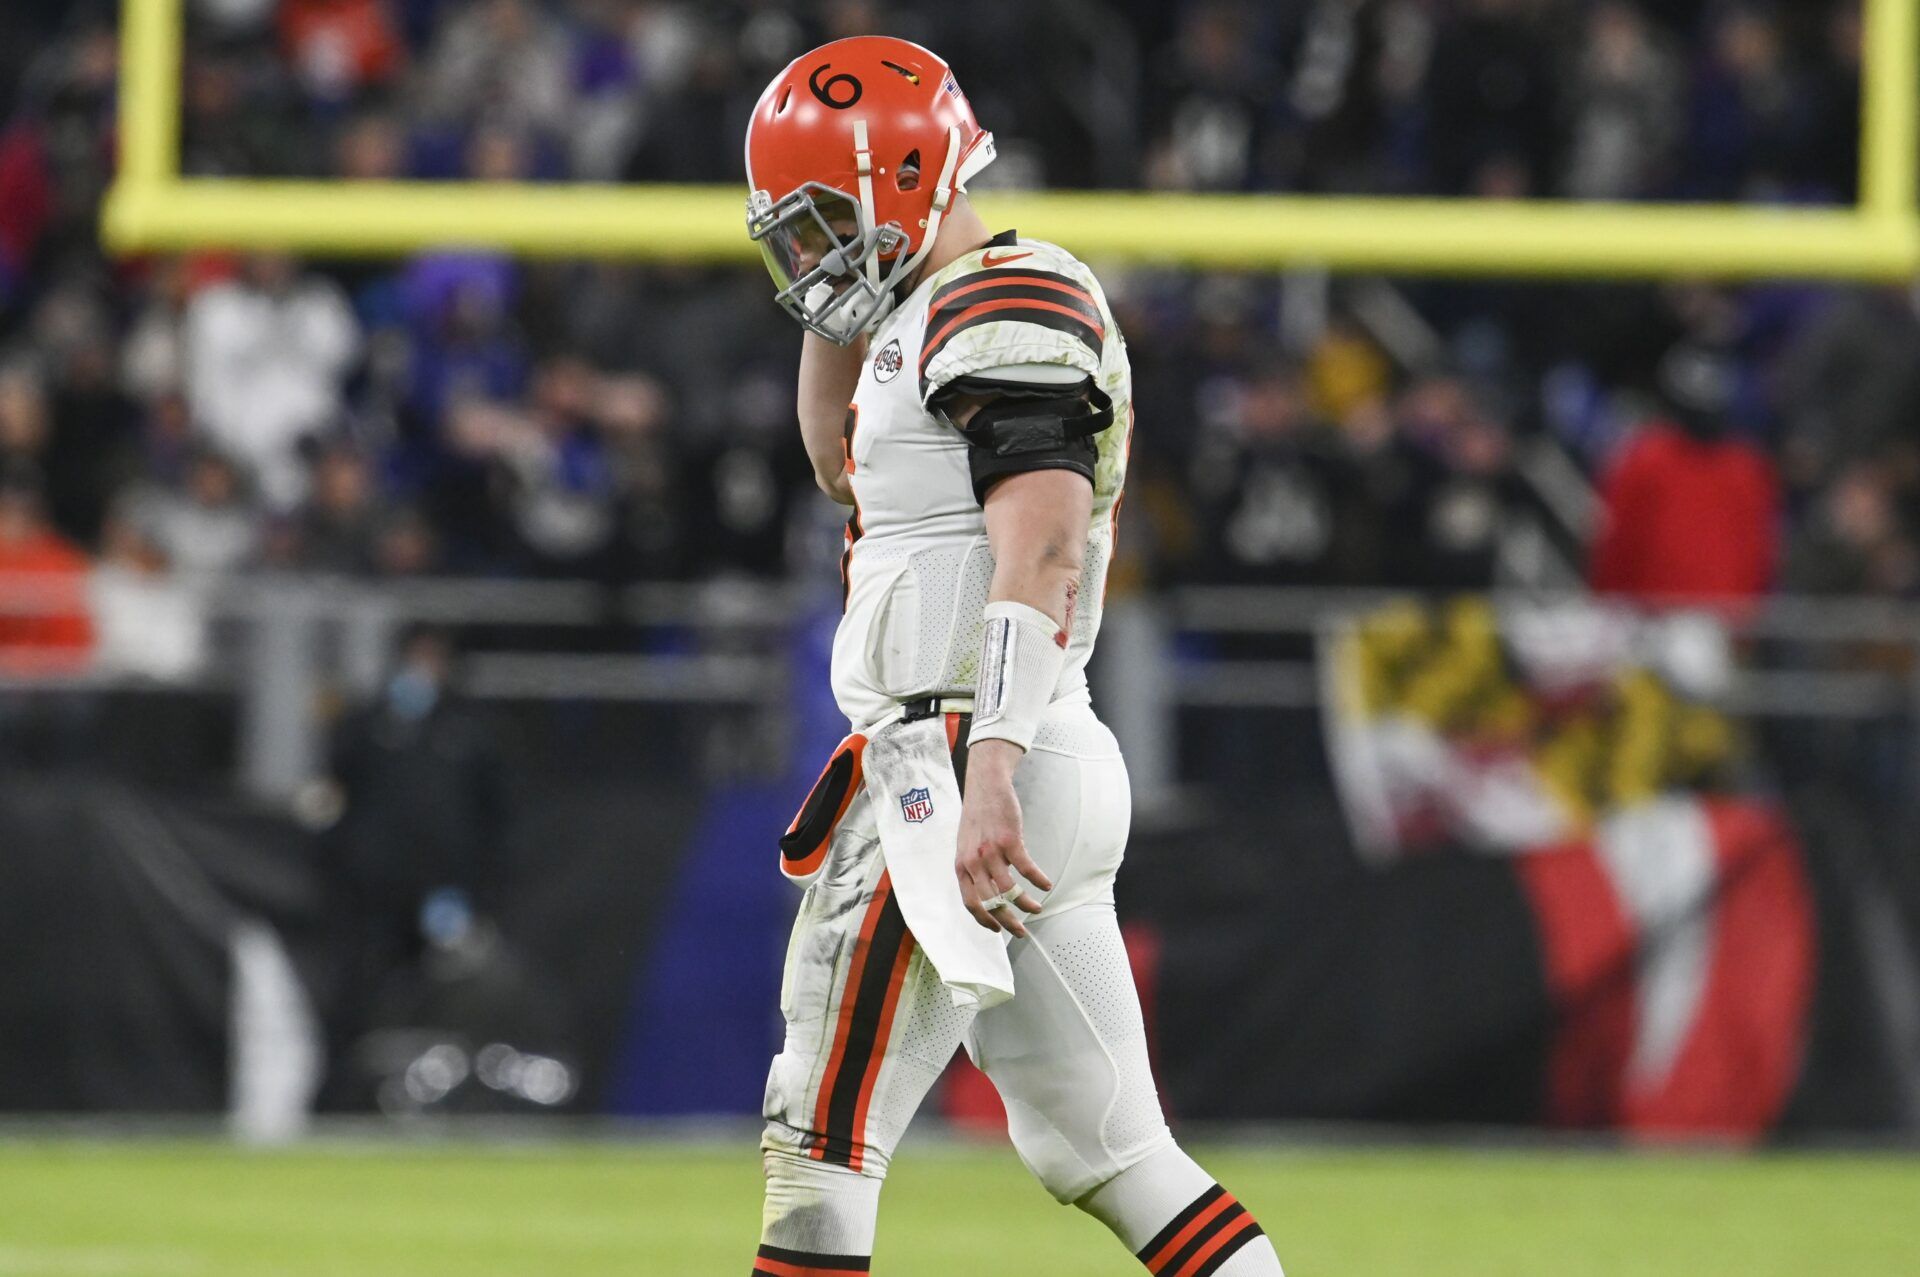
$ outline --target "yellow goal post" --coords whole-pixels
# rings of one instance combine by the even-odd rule
[[[1920,268],[1920,189],[1916,183],[1920,66],[1915,0],[1866,0],[1859,203],[1852,207],[1813,208],[1734,204],[1668,204],[1137,192],[983,192],[978,200],[991,221],[1066,244],[1088,258],[1209,269],[1281,269],[1310,266],[1342,271],[1457,276],[1905,279]],[[120,172],[103,208],[102,239],[116,253],[203,249],[275,249],[338,257],[394,257],[437,246],[488,249],[524,256],[718,262],[756,257],[743,231],[744,189],[731,186],[300,181],[184,177],[178,170],[184,0],[121,0]]]

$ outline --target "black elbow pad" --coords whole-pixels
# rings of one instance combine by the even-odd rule
[[[982,503],[993,482],[1010,475],[1044,469],[1069,469],[1093,482],[1099,451],[1093,437],[1113,423],[1111,399],[1089,380],[1078,387],[1022,388],[1011,390],[988,382],[979,387],[995,397],[976,410],[961,432],[969,446],[970,471],[975,498]]]

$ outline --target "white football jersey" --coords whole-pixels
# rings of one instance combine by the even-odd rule
[[[1098,457],[1082,579],[1068,634],[1068,659],[1053,699],[1087,699],[1086,668],[1099,627],[1132,426],[1131,384],[1125,346],[1099,284],[1086,266],[1058,246],[1007,234],[925,279],[874,332],[846,425],[847,472],[856,501],[842,562],[846,609],[833,645],[832,686],[838,704],[857,731],[877,721],[903,702],[931,695],[973,695],[993,563],[982,507],[974,496],[967,443],[956,428],[927,409],[927,401],[956,378],[994,376],[1032,383],[1056,368],[1065,381],[1090,376],[1112,401],[1114,422],[1095,437]]]

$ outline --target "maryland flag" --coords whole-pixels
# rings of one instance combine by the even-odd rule
[[[1781,810],[1750,792],[1742,732],[1709,702],[1735,675],[1731,645],[1709,617],[1643,619],[1597,606],[1497,612],[1475,598],[1438,607],[1398,606],[1323,635],[1329,753],[1346,817],[1362,857],[1385,867],[1444,848],[1508,858],[1528,908],[1554,1018],[1545,1062],[1544,1117],[1554,1124],[1640,1132],[1757,1135],[1777,1122],[1799,1074],[1817,961],[1814,907],[1799,845]]]

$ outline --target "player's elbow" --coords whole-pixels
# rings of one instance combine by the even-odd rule
[[[837,465],[830,471],[823,467],[816,466],[814,477],[817,485],[823,493],[838,504],[849,506],[855,505],[855,498],[849,481],[843,467]]]
[[[1063,579],[1078,579],[1083,571],[1085,544],[1084,536],[1073,535],[1073,529],[1055,529],[1035,547],[1032,557],[1032,571]]]

